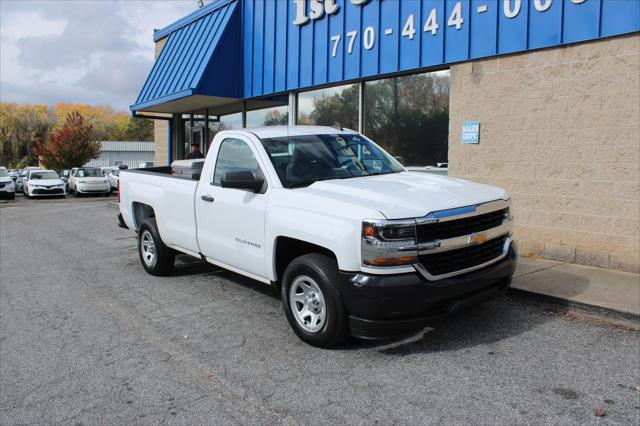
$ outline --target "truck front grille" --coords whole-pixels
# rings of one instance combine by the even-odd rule
[[[434,223],[430,223],[418,225],[416,229],[418,242],[421,243],[437,240],[447,239],[471,234],[493,228],[501,225],[507,212],[507,209],[503,209],[479,215],[458,219]]]
[[[460,271],[480,265],[495,259],[502,255],[503,248],[505,241],[505,237],[500,237],[478,245],[468,246],[463,248],[430,254],[420,255],[418,260],[421,265],[432,275],[436,276]]]

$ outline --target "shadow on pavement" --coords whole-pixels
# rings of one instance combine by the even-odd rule
[[[433,327],[412,335],[404,335],[394,339],[380,340],[371,340],[351,339],[341,346],[333,349],[342,351],[359,350],[375,350],[382,354],[402,356],[418,353],[443,352],[468,348],[488,344],[522,334],[549,320],[548,316],[543,314],[534,306],[518,302],[516,297],[503,295],[460,313],[444,321]],[[279,291],[274,287],[188,256],[178,256],[175,268],[171,276],[214,275],[223,278],[248,289],[271,297],[279,303],[280,298]],[[536,310],[538,314],[524,316],[522,310]]]
[[[522,304],[507,295],[498,297],[459,314],[426,331],[422,336],[406,343],[380,349],[379,352],[384,354],[404,356],[416,353],[430,353],[460,350],[493,343],[520,335],[529,331],[550,320],[550,318],[534,306]],[[523,314],[523,310],[536,310],[532,315]]]
[[[170,276],[212,275],[226,279],[246,288],[275,298],[280,299],[279,293],[274,287],[233,272],[208,263],[187,255],[180,255],[176,257],[176,263],[173,271]]]

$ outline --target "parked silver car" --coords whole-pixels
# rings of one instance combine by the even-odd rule
[[[4,198],[15,199],[15,187],[14,182],[10,175],[5,167],[0,167],[0,197]]]

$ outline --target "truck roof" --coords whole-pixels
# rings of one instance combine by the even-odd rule
[[[324,126],[304,126],[272,126],[246,129],[236,130],[232,130],[235,132],[245,132],[252,133],[261,139],[266,138],[271,138],[291,136],[311,135],[320,134],[354,134],[358,132],[347,129],[340,130],[336,128]]]

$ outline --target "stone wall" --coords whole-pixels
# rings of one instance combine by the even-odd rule
[[[501,186],[512,192],[516,225],[515,234],[522,254],[539,256],[550,259],[638,272],[640,263],[640,34],[631,35],[460,64],[451,67],[451,99],[449,149],[449,175]],[[461,145],[462,121],[480,120],[480,145]]]

